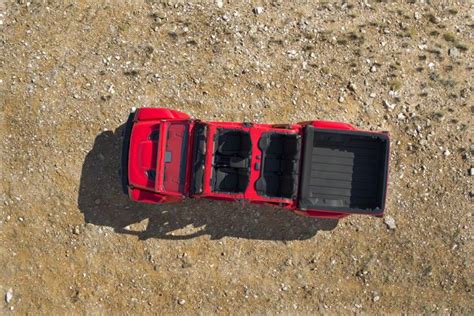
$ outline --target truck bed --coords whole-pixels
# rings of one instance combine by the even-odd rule
[[[388,136],[381,134],[375,134],[364,132],[354,131],[319,129],[308,125],[304,131],[304,142],[301,180],[298,204],[301,209],[321,209],[352,213],[358,213],[375,214],[383,212],[388,168]]]

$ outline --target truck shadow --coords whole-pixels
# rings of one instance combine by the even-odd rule
[[[118,233],[135,235],[140,239],[157,238],[175,240],[189,239],[204,235],[210,235],[210,239],[219,239],[227,236],[250,239],[287,241],[292,240],[302,240],[311,238],[320,230],[333,230],[337,225],[337,220],[329,220],[309,218],[296,215],[288,211],[267,206],[251,205],[244,205],[236,203],[206,200],[187,200],[181,203],[160,205],[153,205],[131,202],[128,197],[122,191],[118,172],[120,165],[121,144],[122,140],[121,133],[123,125],[114,132],[109,131],[103,132],[96,137],[93,148],[87,155],[84,162],[81,175],[78,202],[79,209],[84,215],[85,222],[91,224],[111,227]],[[133,231],[128,226],[148,220],[147,228],[143,230]]]

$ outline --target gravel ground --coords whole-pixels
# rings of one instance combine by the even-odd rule
[[[0,313],[67,314],[139,313],[188,314],[440,313],[474,314],[473,283],[473,129],[473,7],[469,1],[227,1],[89,1],[0,1],[1,52],[0,57],[0,217],[1,257],[0,292],[4,297]],[[202,201],[163,206],[137,205],[121,194],[118,174],[121,127],[131,106],[160,106],[181,110],[203,119],[285,123],[316,119],[341,120],[365,129],[389,130],[392,138],[391,165],[386,219],[354,216],[336,222],[299,217],[279,209]]]

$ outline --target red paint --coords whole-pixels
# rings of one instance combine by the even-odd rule
[[[194,195],[190,195],[190,184],[192,177],[192,155],[194,126],[197,121],[191,119],[187,114],[173,110],[158,108],[140,108],[135,114],[129,149],[128,170],[129,195],[132,200],[145,203],[166,203],[180,201],[186,197],[215,199],[232,201],[245,200],[251,203],[262,204],[267,204],[284,208],[304,216],[335,219],[342,218],[350,214],[324,210],[298,210],[297,205],[297,199],[272,198],[259,195],[255,189],[255,182],[260,178],[260,170],[255,169],[256,164],[261,164],[262,152],[257,144],[262,134],[270,132],[276,132],[302,135],[302,128],[308,124],[320,129],[351,130],[358,130],[353,126],[346,123],[327,121],[311,121],[288,125],[274,124],[251,124],[231,122],[200,122],[207,124],[207,136],[203,188],[201,193]],[[252,148],[250,164],[251,171],[249,183],[245,192],[232,194],[211,191],[212,154],[214,150],[214,137],[218,128],[243,130],[250,133]],[[171,162],[166,160],[166,151],[171,157]],[[184,170],[180,169],[182,160],[185,165]],[[183,183],[180,179],[180,171],[182,175]],[[183,145],[188,145],[183,152]]]

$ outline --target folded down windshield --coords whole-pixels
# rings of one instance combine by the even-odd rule
[[[186,157],[189,133],[189,122],[177,122],[169,123],[167,127],[166,136],[165,151],[163,157],[164,166],[163,177],[163,186],[165,191],[180,193],[184,194],[185,187],[186,165]]]

